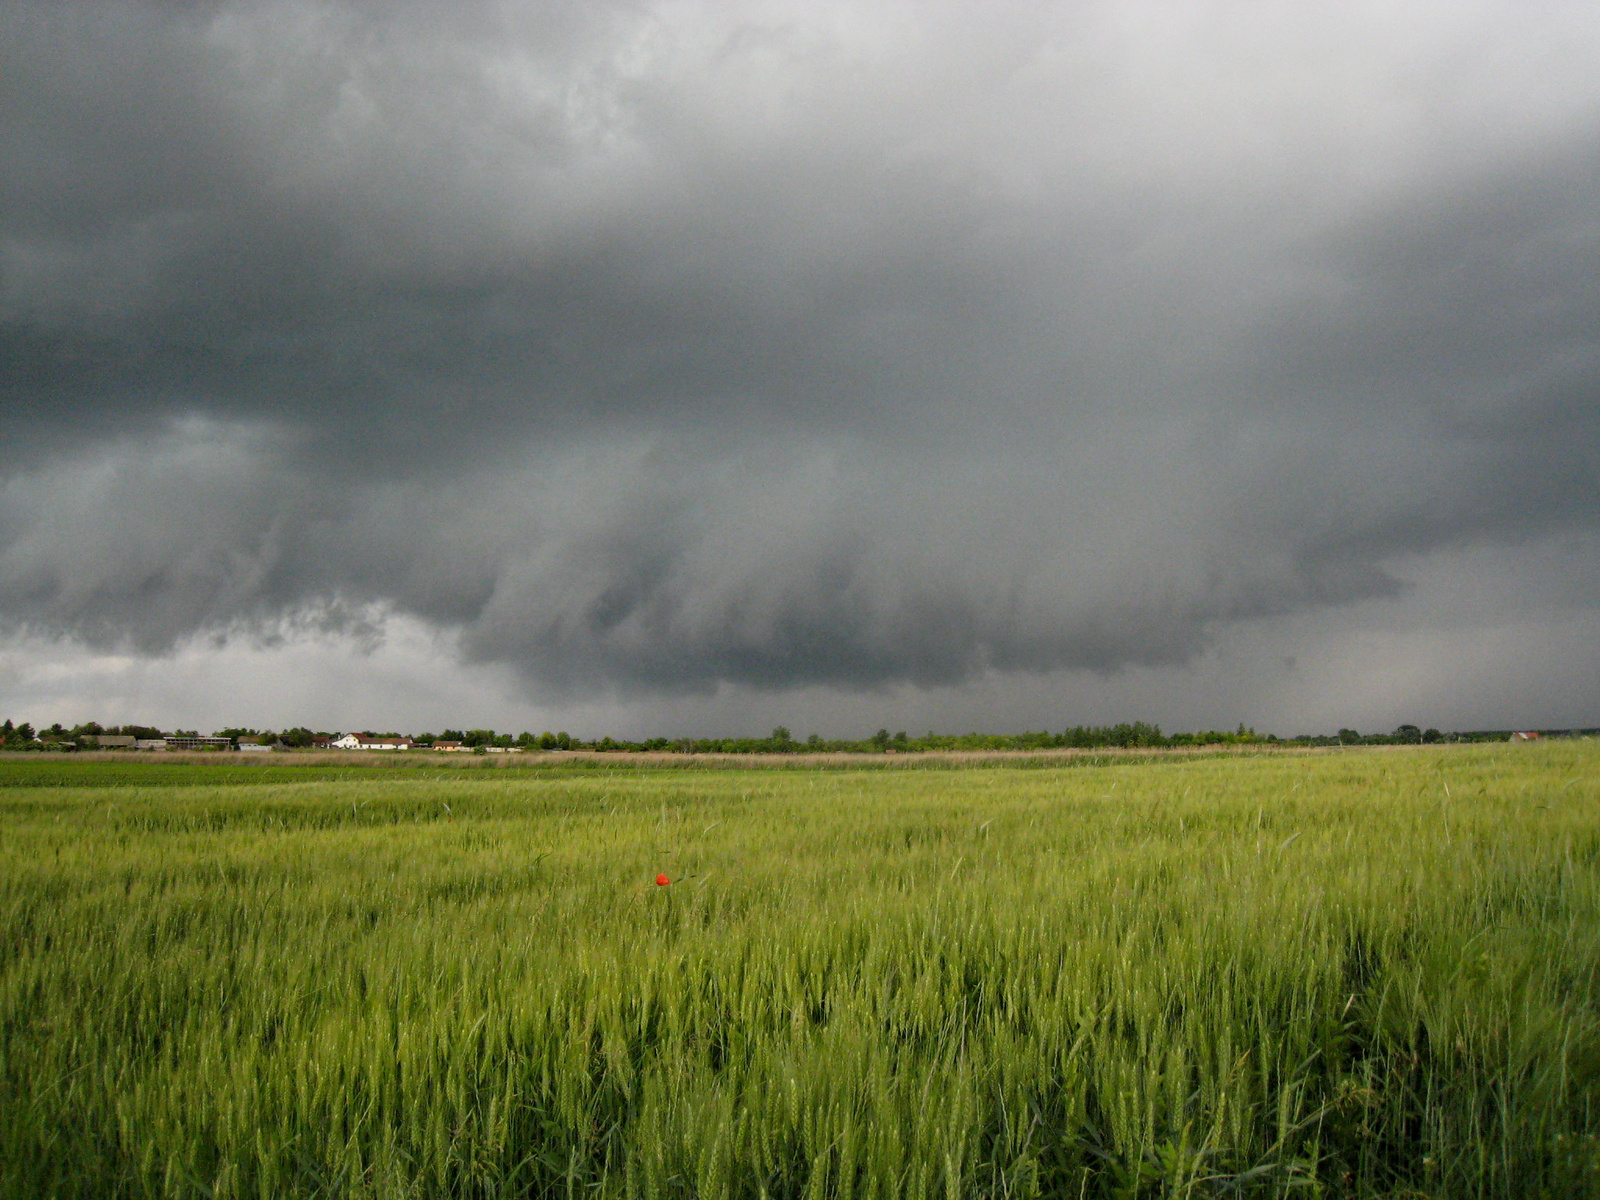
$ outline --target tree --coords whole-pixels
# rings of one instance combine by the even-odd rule
[[[772,730],[770,741],[779,749],[786,749],[793,743],[789,728],[779,725]]]
[[[1338,732],[1337,736],[1340,743],[1346,745],[1357,744],[1360,740],[1360,735],[1356,730],[1348,728],[1341,728]]]

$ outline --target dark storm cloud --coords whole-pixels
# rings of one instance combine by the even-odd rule
[[[0,11],[0,146],[12,168],[0,183],[0,612],[11,625],[159,652],[192,633],[264,629],[285,615],[337,624],[377,603],[458,631],[468,656],[512,663],[543,689],[654,691],[956,683],[980,673],[1184,664],[1228,625],[1406,594],[1405,562],[1447,547],[1545,538],[1600,518],[1599,89],[1580,49],[1595,22],[1579,9],[1264,14],[1258,6],[845,6],[469,5],[445,20],[424,6],[222,4],[95,6],[10,4]]]
[[[870,390],[887,354],[910,362],[908,338],[934,352],[1002,288],[994,275],[1011,264],[961,262],[973,215],[949,187],[909,226],[900,219],[928,182],[914,165],[897,171],[881,160],[882,147],[753,145],[736,131],[710,147],[670,92],[652,103],[669,82],[621,79],[607,58],[570,62],[497,54],[488,45],[396,19],[359,18],[325,6],[294,20],[269,8],[129,22],[112,37],[97,29],[97,16],[37,12],[14,44],[7,142],[35,184],[12,195],[3,388],[12,421],[81,410],[136,416],[189,411],[362,420],[369,440],[406,442],[396,425],[432,417],[437,438],[513,419],[601,419],[705,405],[823,404]],[[873,322],[894,322],[894,346],[881,346]],[[65,57],[74,68],[66,97],[56,69]]]

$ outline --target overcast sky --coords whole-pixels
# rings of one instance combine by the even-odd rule
[[[1600,725],[1600,9],[1591,3],[1143,0],[1061,3],[331,3],[2,0],[0,31],[0,716],[45,721],[432,730],[446,725],[640,735],[1022,729],[1146,719],[1172,729],[1250,724],[1264,731]]]

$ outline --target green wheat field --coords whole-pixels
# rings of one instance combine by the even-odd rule
[[[1600,1196],[1600,743],[1564,743],[944,764],[444,767],[424,761],[345,767],[280,754],[269,764],[19,759],[0,762],[0,1193],[7,1197],[1436,1197]]]

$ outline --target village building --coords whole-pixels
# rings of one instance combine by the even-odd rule
[[[235,748],[231,738],[218,736],[169,736],[162,738],[167,750],[194,750],[231,751]]]
[[[346,734],[330,744],[334,748],[352,750],[377,751],[379,750],[400,751],[413,749],[415,744],[409,737],[392,737],[369,734]]]

